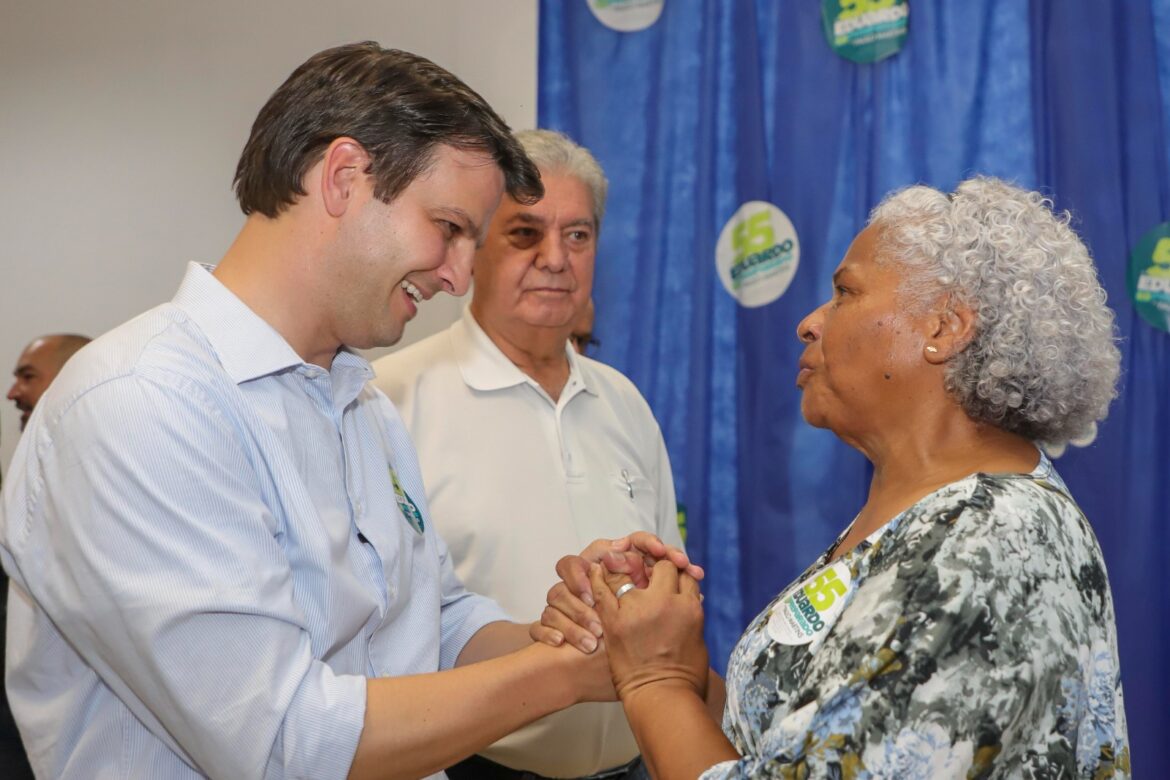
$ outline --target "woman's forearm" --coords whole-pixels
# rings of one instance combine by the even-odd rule
[[[727,739],[711,713],[708,705],[691,686],[669,682],[663,682],[643,686],[623,700],[625,711],[647,767],[654,778],[696,778],[713,765],[728,760],[738,760],[741,756]]]

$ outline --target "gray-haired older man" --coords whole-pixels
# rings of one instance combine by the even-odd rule
[[[469,589],[492,596],[518,620],[536,620],[544,609],[544,590],[535,586],[563,553],[599,537],[621,537],[637,530],[652,531],[669,544],[681,546],[671,470],[661,432],[645,400],[630,381],[614,369],[575,353],[567,344],[575,319],[590,300],[598,232],[604,211],[607,181],[592,154],[557,132],[535,130],[517,133],[517,139],[540,170],[546,194],[531,206],[504,196],[475,259],[472,303],[452,328],[375,363],[376,383],[397,404],[416,443],[436,526],[448,544],[459,576]],[[618,704],[585,704],[540,720],[447,772],[452,778],[624,776],[637,771],[637,746]],[[597,646],[595,637],[580,640],[587,652]]]

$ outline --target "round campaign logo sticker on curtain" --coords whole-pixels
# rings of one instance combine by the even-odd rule
[[[860,63],[872,63],[890,56],[901,50],[907,35],[909,9],[908,0],[822,0],[822,17],[824,33],[831,47],[843,58]]]
[[[1132,251],[1128,269],[1128,289],[1138,312],[1147,322],[1164,331],[1170,332],[1170,222],[1161,224],[1145,234]]]
[[[786,291],[796,271],[799,260],[799,242],[791,221],[778,207],[763,201],[749,201],[741,206],[722,229],[716,247],[716,268],[724,287],[744,307],[758,307],[773,302]]]
[[[631,32],[646,29],[655,23],[663,10],[664,0],[586,0],[587,5],[595,17],[605,26],[618,31]]]

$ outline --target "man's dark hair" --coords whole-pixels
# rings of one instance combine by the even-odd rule
[[[336,137],[352,137],[368,151],[371,161],[366,173],[375,177],[374,195],[389,203],[432,164],[435,147],[442,144],[466,151],[482,152],[493,158],[503,172],[508,195],[528,205],[544,196],[539,174],[503,121],[481,97],[451,73],[420,56],[398,50],[385,50],[372,41],[330,48],[309,58],[275,91],[259,113],[238,164],[233,185],[244,214],[257,212],[273,218],[305,193],[302,179]]]
[[[67,333],[65,334],[54,334],[44,338],[51,339],[56,342],[56,356],[61,366],[74,354],[91,341],[89,337],[79,334]]]

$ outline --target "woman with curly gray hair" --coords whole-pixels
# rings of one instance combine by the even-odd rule
[[[657,777],[747,777],[1112,777],[1129,775],[1129,760],[1112,599],[1094,533],[1043,451],[1090,437],[1114,396],[1119,367],[1112,315],[1084,244],[1043,197],[991,178],[964,181],[952,195],[919,185],[892,194],[878,206],[833,275],[833,297],[801,321],[797,335],[806,346],[796,377],[807,422],[831,430],[870,459],[874,473],[866,502],[836,542],[750,624],[730,657],[723,729],[705,714],[702,697],[708,658],[701,637],[702,613],[696,582],[667,563],[654,567],[648,588],[614,592],[630,578],[592,568],[592,595],[604,629],[613,678],[648,766]]]

